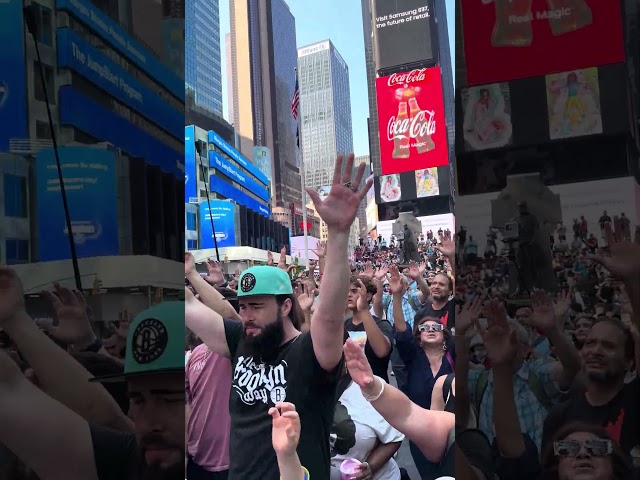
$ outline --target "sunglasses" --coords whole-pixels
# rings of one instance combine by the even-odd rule
[[[594,440],[587,440],[583,442],[579,442],[575,440],[564,440],[554,442],[554,455],[560,457],[573,457],[577,456],[583,446],[589,455],[600,457],[610,455],[613,450],[613,444],[611,440],[605,439],[596,439]]]
[[[444,325],[440,324],[423,324],[419,326],[418,330],[421,332],[440,332],[444,330]]]

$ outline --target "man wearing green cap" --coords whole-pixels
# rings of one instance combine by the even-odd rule
[[[22,283],[12,269],[0,267],[0,323],[18,343],[22,352],[38,374],[42,391],[28,381],[15,364],[4,352],[0,353],[0,441],[42,479],[125,480],[182,480],[184,476],[184,302],[164,302],[141,313],[132,321],[128,335],[124,374],[94,380],[103,381],[127,381],[130,400],[129,419],[125,418],[115,402],[98,383],[88,384],[91,375],[83,367],[42,333],[25,311]]]
[[[362,190],[358,191],[364,172],[364,165],[360,166],[352,184],[354,156],[350,154],[345,163],[340,155],[337,160],[330,194],[322,201],[315,190],[307,190],[319,214],[328,227],[326,263],[320,295],[322,299],[314,313],[309,333],[300,333],[302,315],[292,290],[290,278],[279,268],[264,266],[248,268],[240,277],[238,293],[242,322],[227,320],[195,299],[191,291],[186,291],[186,324],[211,350],[232,360],[234,371],[230,402],[231,426],[229,480],[278,480],[280,476],[276,456],[271,443],[271,418],[267,412],[279,402],[294,403],[299,414],[302,426],[300,441],[297,450],[302,465],[308,469],[313,480],[330,480],[329,436],[335,402],[336,386],[342,370],[342,348],[344,336],[344,315],[350,273],[346,262],[349,230],[356,216],[358,207],[373,182],[369,179]]]

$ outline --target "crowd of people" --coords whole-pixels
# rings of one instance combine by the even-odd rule
[[[508,267],[515,261],[506,248],[496,248],[500,234],[490,227],[484,258],[469,257],[468,239],[464,229],[457,234],[459,262],[455,299],[459,312],[456,318],[457,374],[459,380],[456,442],[465,465],[488,478],[555,479],[634,479],[640,470],[640,420],[637,407],[640,403],[640,386],[636,371],[640,362],[640,339],[637,313],[640,306],[640,241],[632,242],[630,225],[623,213],[612,220],[605,210],[594,228],[582,217],[573,221],[573,234],[567,235],[567,228],[561,223],[547,246],[556,288],[532,288],[530,292],[515,291],[508,275],[518,271]]]

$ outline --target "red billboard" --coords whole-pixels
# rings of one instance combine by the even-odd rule
[[[409,71],[377,78],[376,82],[382,175],[388,175],[446,165],[448,164],[448,147],[440,66]]]
[[[621,62],[625,60],[621,17],[620,0],[461,0],[464,43],[468,84],[473,85],[488,84]]]

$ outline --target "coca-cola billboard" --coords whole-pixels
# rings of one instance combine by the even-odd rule
[[[448,149],[440,66],[409,71],[377,78],[376,83],[382,174],[386,175],[448,165]]]
[[[461,0],[463,33],[468,85],[479,85],[502,82],[616,63],[625,62],[620,0]]]

